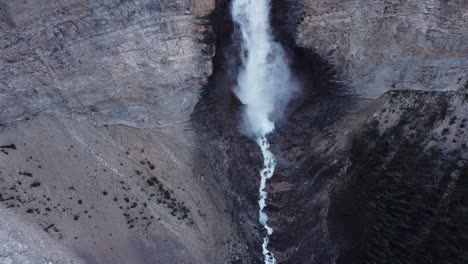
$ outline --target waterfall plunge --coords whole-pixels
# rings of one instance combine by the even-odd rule
[[[260,147],[264,160],[263,168],[260,172],[261,180],[259,191],[260,196],[259,203],[259,222],[267,232],[262,245],[262,250],[265,264],[275,264],[276,260],[272,252],[268,250],[269,237],[273,233],[273,229],[268,226],[268,216],[263,210],[266,206],[267,192],[265,191],[266,183],[273,175],[276,164],[276,160],[273,154],[269,149],[267,135],[273,132],[275,128],[275,121],[281,118],[287,105],[298,86],[292,79],[289,62],[281,45],[274,41],[271,32],[269,17],[270,5],[270,0],[232,0],[232,17],[240,28],[242,39],[242,65],[237,80],[236,95],[244,105],[243,127],[246,134],[255,138],[257,143]]]

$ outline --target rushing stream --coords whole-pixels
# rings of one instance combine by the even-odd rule
[[[289,65],[289,61],[281,45],[273,39],[270,24],[270,0],[233,0],[232,5],[232,16],[240,31],[242,39],[242,51],[241,55],[242,65],[237,80],[236,95],[244,105],[244,113],[242,129],[245,134],[256,139],[264,158],[264,166],[261,172],[261,182],[259,190],[259,222],[267,232],[263,240],[262,249],[265,264],[275,264],[276,260],[273,253],[268,250],[269,238],[274,231],[268,224],[268,217],[265,212],[267,193],[265,189],[267,181],[273,176],[276,163],[275,157],[269,149],[269,143],[266,137],[274,131],[276,120],[282,117],[285,109],[292,96],[297,89],[297,84],[293,81]]]
[[[260,195],[259,204],[259,221],[262,226],[267,230],[267,236],[264,237],[262,247],[262,252],[264,256],[265,263],[272,264],[277,262],[273,254],[268,250],[269,236],[273,233],[273,229],[268,226],[268,218],[267,214],[263,210],[266,205],[267,192],[264,190],[266,186],[266,181],[273,176],[276,164],[276,160],[273,154],[269,149],[269,144],[265,136],[257,139],[257,142],[261,149],[264,160],[263,168],[260,172],[261,180],[259,191]]]

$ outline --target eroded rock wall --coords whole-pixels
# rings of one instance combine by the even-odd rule
[[[276,16],[286,22],[281,25],[286,27],[292,38],[295,45],[313,50],[336,67],[338,80],[350,87],[349,93],[367,98],[376,98],[389,89],[457,90],[464,86],[468,80],[468,18],[467,14],[468,8],[466,1],[460,0],[447,1],[437,0],[411,0],[407,1],[397,0],[385,1],[363,0],[289,0],[276,11]]]
[[[214,44],[210,22],[208,16],[214,9],[214,1],[152,1],[146,0],[128,1],[112,0],[90,1],[54,1],[43,0],[39,1],[0,1],[1,18],[0,23],[0,121],[5,122],[23,117],[27,114],[46,110],[67,108],[109,122],[135,125],[164,124],[186,120],[197,100],[200,89],[212,71],[212,57],[214,53]]]

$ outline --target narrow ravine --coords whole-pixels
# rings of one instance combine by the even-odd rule
[[[242,132],[255,140],[260,147],[264,160],[263,168],[260,172],[261,180],[259,191],[259,221],[267,233],[263,238],[262,249],[265,264],[275,264],[276,260],[273,253],[268,249],[269,243],[269,237],[273,234],[273,230],[268,224],[268,215],[264,211],[268,194],[266,190],[267,180],[273,176],[276,160],[273,154],[269,149],[269,143],[266,137],[275,130],[275,122],[282,117],[287,105],[297,88],[292,76],[289,66],[289,61],[283,49],[279,43],[274,41],[270,25],[270,0],[234,0],[232,6],[232,16],[240,31],[242,39],[241,67],[237,80],[237,86],[234,92],[244,106],[243,111],[243,122],[241,126]]]

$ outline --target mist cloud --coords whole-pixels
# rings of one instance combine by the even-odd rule
[[[232,13],[233,19],[239,26],[242,38],[242,52],[241,57],[242,65],[237,80],[237,85],[234,90],[236,95],[244,105],[243,120],[243,127],[247,130],[247,134],[256,138],[264,136],[274,131],[276,121],[281,118],[289,102],[298,89],[298,86],[293,77],[289,65],[289,60],[282,46],[273,39],[269,21],[270,1],[266,0],[235,0],[232,5]]]

